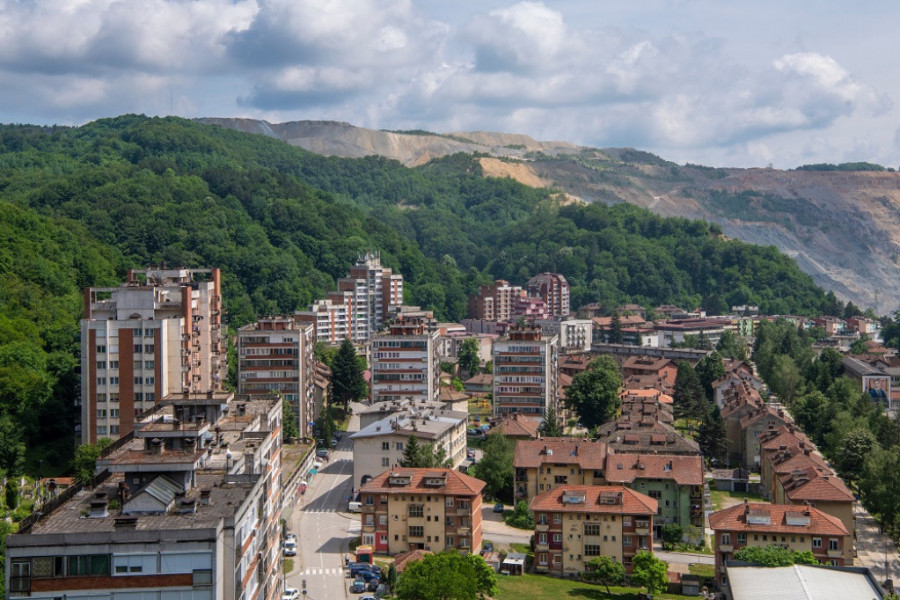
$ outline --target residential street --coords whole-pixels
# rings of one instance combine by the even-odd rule
[[[882,583],[885,579],[885,559],[888,564],[888,576],[894,580],[895,586],[900,575],[900,561],[896,547],[888,536],[881,534],[877,521],[857,502],[854,507],[857,537],[856,544],[858,552],[856,565],[869,567],[878,581]]]
[[[290,518],[289,530],[298,536],[299,553],[295,560],[295,569],[286,576],[287,586],[307,591],[306,600],[342,600],[350,596],[347,591],[350,580],[345,577],[344,557],[349,551],[349,541],[358,538],[360,531],[359,516],[347,513],[347,497],[351,494],[352,460],[351,442],[345,435],[336,449],[332,449],[330,459],[309,482],[309,486],[305,494],[300,497]],[[358,429],[358,417],[352,417],[350,424],[352,431]]]

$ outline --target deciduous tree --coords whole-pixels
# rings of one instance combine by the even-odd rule
[[[602,424],[615,416],[620,403],[618,395],[621,384],[621,377],[618,366],[610,356],[602,356],[590,362],[586,370],[576,375],[566,392],[566,404],[575,411],[583,425],[590,429]]]
[[[819,564],[811,550],[799,552],[779,545],[768,545],[766,546],[747,546],[736,551],[733,556],[734,560],[749,562],[762,567],[782,567],[797,564]]]
[[[409,563],[398,579],[395,594],[398,600],[485,600],[497,594],[496,574],[479,554],[461,554],[450,551],[427,555],[423,559]]]
[[[474,465],[473,475],[486,483],[485,489],[486,495],[510,501],[513,499],[513,490],[514,472],[513,461],[515,449],[515,444],[511,439],[498,432],[493,432],[488,435],[486,440],[482,447],[483,453],[482,459]]]
[[[634,557],[632,561],[633,568],[630,577],[631,583],[641,586],[646,587],[650,594],[658,593],[663,591],[667,588],[668,580],[666,575],[668,566],[667,563],[655,557],[652,553],[645,551],[640,551]]]
[[[677,371],[673,394],[673,409],[676,418],[690,418],[699,419],[706,413],[706,404],[705,395],[698,376],[694,368],[686,361],[680,361],[677,366]]]
[[[585,563],[585,568],[584,577],[605,586],[607,595],[611,596],[609,585],[619,585],[624,581],[625,569],[622,563],[616,562],[607,556],[596,556]]]
[[[458,362],[460,369],[471,377],[478,374],[480,366],[480,358],[478,353],[479,347],[477,338],[466,338],[462,343],[458,355]]]

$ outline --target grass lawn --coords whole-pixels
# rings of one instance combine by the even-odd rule
[[[286,557],[283,561],[283,572],[286,574],[291,572],[294,568],[294,560]]]
[[[722,491],[713,489],[710,493],[713,510],[717,511],[739,503],[746,499],[752,502],[768,502],[760,496],[743,492]]]
[[[562,598],[600,600],[608,598],[619,600],[636,600],[637,594],[644,589],[638,588],[610,587],[612,595],[608,597],[604,586],[589,584],[542,575],[531,575],[527,574],[520,576],[498,576],[498,593],[495,600],[519,600],[523,599],[534,600],[558,600]],[[686,596],[667,594],[656,594],[653,599],[658,600],[689,598]]]
[[[713,565],[697,563],[689,563],[689,570],[690,574],[695,575],[706,578],[714,578],[715,574],[715,566]]]

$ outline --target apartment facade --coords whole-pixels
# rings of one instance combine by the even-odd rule
[[[630,573],[633,556],[640,551],[653,551],[653,518],[657,511],[658,501],[622,486],[566,486],[542,493],[533,498],[530,505],[535,521],[534,539],[535,553],[534,571],[564,576],[576,576],[585,570],[585,563],[597,556],[606,556],[624,565]]]
[[[565,486],[602,485],[606,482],[605,475],[606,461],[608,449],[606,443],[580,438],[545,438],[533,440],[517,440],[514,456],[514,493],[516,502],[523,500],[529,501],[539,494]]]
[[[117,287],[94,287],[84,289],[84,317],[81,322],[81,438],[83,443],[92,443],[103,437],[117,438],[132,431],[137,416],[153,408],[158,400],[169,394],[186,392],[197,393],[220,390],[227,370],[225,341],[222,335],[220,270],[216,269],[172,269],[151,267],[143,270],[129,270],[126,282]]]
[[[372,402],[392,401],[407,398],[418,400],[438,400],[440,389],[440,374],[439,331],[435,329],[430,330],[426,322],[420,319],[400,320],[391,325],[388,332],[374,335],[370,342],[371,371],[370,398]]]
[[[329,292],[325,299],[316,301],[305,311],[297,311],[296,320],[315,324],[317,340],[332,344],[338,344],[349,337],[354,343],[361,344],[367,343],[371,335],[380,330],[392,306],[403,304],[403,276],[381,265],[380,254],[373,252],[367,252],[359,255],[354,266],[350,268],[348,276],[337,280],[337,291]]]
[[[451,469],[396,468],[385,472],[367,483],[360,488],[362,521],[361,543],[372,545],[377,553],[393,555],[412,550],[426,550],[434,552],[453,550],[464,553],[474,553],[480,549],[482,541],[482,523],[481,514],[483,482]]]
[[[239,329],[237,339],[237,364],[238,393],[254,395],[279,393],[289,406],[294,417],[301,437],[312,437],[312,424],[317,418],[315,396],[316,375],[314,350],[315,338],[314,324],[298,322],[291,317],[273,317],[258,320]]]
[[[562,274],[545,272],[531,278],[527,285],[528,295],[541,298],[544,302],[550,316],[563,317],[570,315],[570,294],[569,285],[566,279]]]
[[[459,468],[466,461],[467,445],[466,429],[468,413],[440,408],[413,408],[388,415],[366,426],[351,436],[353,443],[353,486],[357,487],[365,481],[399,465],[410,436],[415,435],[420,445],[434,444],[436,448],[442,448],[453,469]]]
[[[543,335],[557,335],[559,346],[561,352],[589,352],[593,339],[593,322],[589,319],[575,319],[563,317],[539,320],[535,324],[541,327]]]
[[[493,348],[493,389],[494,417],[500,417],[517,412],[532,416],[544,417],[548,408],[552,407],[558,416],[559,381],[558,376],[558,340],[556,336],[543,336],[539,328],[525,326],[511,329],[506,337],[496,341]]]
[[[495,280],[493,284],[481,286],[477,295],[468,297],[468,313],[470,319],[489,321],[506,321],[511,318],[518,299],[527,295],[523,287],[511,285],[507,280]]]
[[[278,600],[282,593],[280,521],[281,515],[281,403],[278,398],[236,399],[231,393],[179,394],[167,398],[136,421],[134,430],[106,449],[97,462],[98,474],[92,489],[73,486],[38,513],[24,520],[18,532],[7,537],[6,569],[8,598],[53,599],[57,598],[106,600],[136,598],[152,600]]]
[[[811,551],[819,562],[836,566],[851,566],[844,558],[844,548],[852,545],[852,540],[847,530],[838,518],[811,507],[750,503],[746,502],[710,514],[709,523],[714,532],[714,545],[716,565],[716,578],[720,586],[727,584],[724,562],[732,559],[734,553],[744,547],[778,545],[800,552]]]

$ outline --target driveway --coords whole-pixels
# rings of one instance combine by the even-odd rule
[[[888,536],[880,533],[880,528],[876,520],[862,507],[861,503],[855,503],[854,512],[856,519],[856,543],[858,554],[855,565],[869,567],[877,581],[885,581],[885,563],[887,562],[887,576],[896,581],[900,574],[900,560],[896,546]]]
[[[513,543],[529,544],[533,531],[514,528],[507,525],[503,522],[501,514],[493,512],[493,505],[491,504],[482,507],[482,535],[483,539],[494,543],[495,549],[499,546],[508,546]],[[511,510],[513,508],[508,505],[507,509]]]

